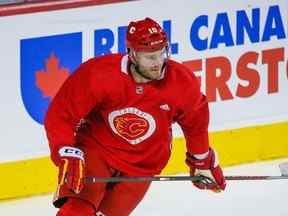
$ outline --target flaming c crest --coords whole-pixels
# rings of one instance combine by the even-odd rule
[[[134,145],[138,144],[147,139],[155,132],[156,128],[156,123],[153,116],[146,112],[144,112],[137,108],[133,107],[128,107],[113,111],[108,115],[108,121],[111,128],[114,133],[119,136],[125,140],[130,144]]]
[[[144,135],[147,131],[149,126],[147,120],[144,119],[135,115],[127,114],[123,116],[119,116],[114,119],[114,123],[115,127],[119,134],[120,134],[128,139],[134,139]]]

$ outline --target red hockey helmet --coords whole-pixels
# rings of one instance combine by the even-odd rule
[[[150,18],[149,19],[148,17],[143,20],[135,21],[130,22],[128,26],[126,37],[126,45],[128,49],[133,49],[134,51],[138,51],[151,52],[159,50],[165,47],[168,47],[168,42],[166,33],[163,30],[159,24]]]

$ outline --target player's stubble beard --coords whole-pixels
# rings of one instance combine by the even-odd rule
[[[143,71],[138,63],[132,63],[131,66],[132,67],[131,70],[134,71],[143,78],[149,81],[156,80],[160,78],[164,69],[165,65],[165,61],[162,65],[161,70],[160,68],[160,73],[157,77],[153,77],[148,74],[150,73],[147,73],[144,69]]]

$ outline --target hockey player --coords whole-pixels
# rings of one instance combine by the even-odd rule
[[[169,59],[169,45],[166,35],[161,26],[149,18],[128,24],[126,43],[128,51],[127,55],[113,54],[94,58],[82,64],[64,83],[50,105],[45,120],[45,127],[51,152],[51,158],[59,169],[59,185],[55,195],[54,204],[59,210],[56,216],[90,216],[94,215],[117,216],[128,216],[142,199],[149,187],[150,182],[130,182],[85,184],[85,176],[108,177],[122,176],[126,177],[151,176],[159,174],[166,164],[170,156],[172,137],[171,124],[176,122],[180,125],[185,136],[187,149],[186,162],[189,167],[191,176],[202,174],[213,180],[209,183],[201,182],[194,183],[198,188],[219,191],[225,189],[225,181],[214,150],[209,146],[207,129],[209,120],[209,113],[207,100],[200,90],[199,84],[194,75],[181,64]]]

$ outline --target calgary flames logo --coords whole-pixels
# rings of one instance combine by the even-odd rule
[[[151,136],[155,130],[155,121],[153,117],[149,114],[141,111],[138,109],[133,107],[129,107],[121,110],[117,110],[113,112],[110,113],[108,118],[111,129],[112,128],[113,132],[123,138],[131,144],[137,144],[141,142]]]
[[[129,139],[133,139],[145,134],[147,132],[148,128],[149,125],[147,120],[140,118],[137,116],[130,116],[126,115],[128,116],[120,116],[115,118],[114,121],[115,128],[116,128],[118,132]]]

